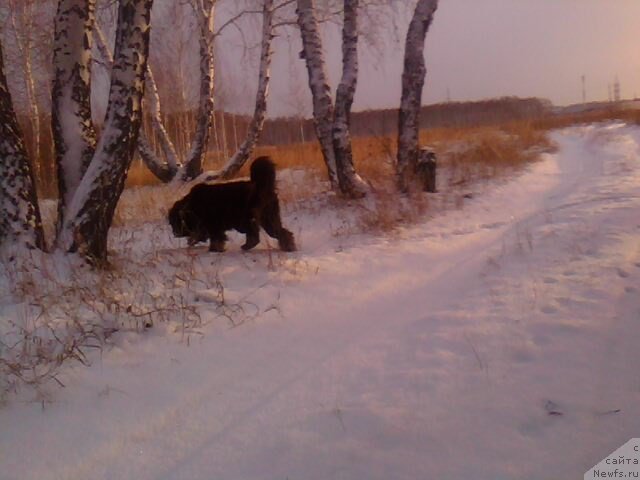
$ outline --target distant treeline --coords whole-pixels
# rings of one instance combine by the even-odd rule
[[[450,102],[426,106],[421,109],[421,128],[456,127],[467,127],[492,125],[514,120],[539,118],[552,112],[553,107],[550,101],[537,98],[502,97],[502,98],[471,102]],[[260,145],[280,145],[316,139],[312,119],[287,118],[267,119],[260,141]],[[397,132],[398,109],[383,109],[358,112],[352,113],[351,120],[352,135],[357,136],[370,136],[393,135]]]

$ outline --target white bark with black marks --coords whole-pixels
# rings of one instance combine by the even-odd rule
[[[203,159],[207,149],[214,108],[213,92],[214,88],[214,16],[216,0],[199,0],[194,3],[200,31],[199,39],[200,47],[200,78],[199,101],[196,130],[188,155],[179,174],[182,179],[186,180],[196,178],[202,171]]]
[[[270,78],[270,66],[273,53],[272,40],[274,36],[273,29],[273,21],[274,15],[273,0],[264,0],[263,11],[263,22],[258,84],[253,117],[248,128],[246,138],[231,158],[222,169],[219,176],[225,179],[234,176],[242,167],[248,159],[258,140],[263,127],[267,108],[267,103],[268,89]]]
[[[342,47],[343,59],[343,68],[341,80],[336,91],[336,97],[333,128],[332,134],[337,173],[341,192],[351,197],[361,197],[365,195],[368,189],[367,185],[356,172],[354,167],[350,129],[350,115],[357,84],[358,70],[358,33],[357,28],[358,0],[344,0],[344,17]]]
[[[333,188],[339,187],[333,143],[333,103],[325,69],[325,63],[318,23],[315,13],[314,0],[297,0],[297,21],[301,33],[303,49],[300,54],[305,61],[308,73],[308,81],[313,101],[313,116],[316,133],[327,168],[329,179]]]
[[[0,42],[0,248],[4,250],[7,246],[45,249],[44,237],[33,176],[23,138],[14,109],[11,95],[9,91],[4,70],[4,61],[2,47]]]
[[[95,43],[97,49],[100,55],[104,68],[106,68],[110,75],[113,66],[113,56],[111,48],[110,48],[106,37],[97,19],[94,23]]]
[[[60,238],[62,247],[69,251],[76,251],[93,264],[103,264],[107,258],[107,237],[117,202],[122,192],[135,149],[141,124],[143,98],[149,46],[151,0],[120,0],[119,6],[114,57],[108,106],[103,131],[94,156],[66,211]]]
[[[305,59],[308,73],[309,85],[312,94],[314,123],[316,132],[327,167],[332,188],[337,189],[345,196],[356,198],[366,195],[369,187],[356,172],[354,167],[350,133],[350,113],[357,84],[358,68],[358,56],[357,51],[358,35],[357,28],[358,0],[344,0],[344,18],[342,51],[343,55],[343,66],[342,77],[336,93],[336,103],[334,108],[330,87],[327,78],[321,38],[315,13],[316,8],[313,0],[297,0],[297,15],[303,46],[301,56]]]
[[[152,160],[155,165],[161,165],[161,170],[166,178],[158,177],[165,182],[174,178],[180,166],[176,149],[167,132],[162,119],[160,99],[156,82],[150,67],[148,65],[146,82],[148,91],[147,97],[150,101],[150,110],[153,129],[157,136],[164,156],[165,162],[160,162],[154,154],[154,160],[150,159],[144,162],[148,165]],[[146,140],[141,131],[140,139]],[[139,142],[138,146],[140,151],[141,143]]]
[[[398,124],[398,149],[396,170],[398,187],[402,192],[407,191],[417,162],[419,149],[419,120],[422,103],[422,94],[426,72],[424,53],[425,38],[438,5],[438,0],[418,0],[407,34],[405,45],[404,67],[402,77],[402,90]]]
[[[52,128],[58,177],[59,196],[57,230],[61,228],[65,212],[94,154],[97,140],[91,116],[91,54],[93,38],[92,32],[95,19],[95,0],[59,0],[55,21],[53,53],[54,79],[52,89]]]
[[[158,138],[165,160],[158,157],[142,129],[139,134],[137,148],[139,155],[147,167],[157,178],[166,183],[171,181],[175,176],[180,166],[174,144],[169,137],[162,120],[160,100],[157,86],[150,65],[148,65],[146,76],[147,97],[150,101],[150,112],[153,129]],[[95,26],[95,33],[96,45],[106,69],[111,72],[113,65],[113,55],[100,25],[96,21]]]

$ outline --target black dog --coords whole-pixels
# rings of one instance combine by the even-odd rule
[[[169,212],[168,219],[175,237],[188,237],[190,246],[209,239],[210,244],[209,251],[223,252],[227,238],[225,231],[234,229],[247,235],[242,249],[248,250],[259,244],[259,232],[260,226],[272,237],[278,240],[280,249],[284,251],[296,251],[294,235],[282,226],[280,214],[279,202],[276,190],[276,180],[275,165],[269,157],[261,156],[253,162],[250,169],[250,180],[213,184],[198,184],[183,198],[175,203]]]

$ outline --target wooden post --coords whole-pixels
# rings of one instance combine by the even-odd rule
[[[418,158],[415,168],[415,172],[419,183],[422,187],[424,191],[433,193],[437,192],[436,185],[436,155],[434,151],[426,147],[422,147],[419,151]]]

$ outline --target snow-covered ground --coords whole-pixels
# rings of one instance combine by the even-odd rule
[[[205,246],[189,251],[179,241],[164,242],[166,227],[158,235],[152,263],[174,286],[197,270],[201,280],[186,285],[198,305],[200,325],[187,331],[157,324],[144,333],[119,333],[108,350],[90,357],[91,367],[66,365],[59,376],[67,388],[55,390],[47,403],[12,400],[0,410],[0,479],[306,479],[581,479],[584,472],[631,437],[640,437],[640,128],[619,123],[569,128],[552,135],[560,148],[517,177],[468,200],[464,206],[388,236],[336,235],[343,228],[340,218],[322,210],[287,216],[286,222],[297,235],[301,251],[286,255],[263,247],[242,254],[238,238],[224,255],[206,253]],[[234,326],[219,313],[222,292],[227,306],[241,309],[244,321]],[[137,247],[130,233],[129,254]]]

